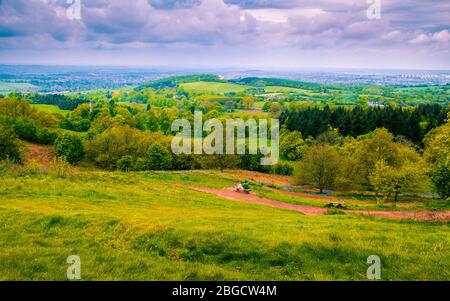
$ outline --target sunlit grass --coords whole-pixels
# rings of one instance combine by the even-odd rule
[[[221,188],[231,186],[234,180],[206,173],[166,174],[140,173],[80,172],[62,179],[50,175],[12,176],[0,176],[0,280],[64,280],[66,276],[66,258],[70,255],[79,255],[82,261],[82,279],[87,280],[320,280],[344,279],[364,280],[367,267],[366,260],[369,255],[379,255],[382,260],[382,276],[384,280],[450,280],[449,223],[406,222],[353,215],[327,215],[311,217],[295,212],[228,200],[209,194],[193,191],[176,184]]]
[[[54,105],[38,104],[31,104],[32,107],[37,109],[43,111],[50,113],[56,113],[60,114],[64,116],[71,112],[70,110],[63,110],[59,108],[60,107]]]

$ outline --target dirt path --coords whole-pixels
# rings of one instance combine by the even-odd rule
[[[304,206],[292,204],[285,203],[271,200],[266,198],[262,198],[257,196],[253,194],[246,194],[235,192],[233,188],[223,189],[213,189],[201,187],[188,186],[187,188],[198,191],[212,194],[236,201],[242,201],[244,202],[261,204],[269,206],[276,208],[285,209],[301,212],[307,215],[318,215],[326,213],[327,209],[317,207],[309,206]]]
[[[197,191],[212,194],[223,197],[230,200],[261,204],[276,208],[285,209],[301,212],[306,215],[313,216],[325,214],[328,210],[328,209],[318,207],[298,205],[281,202],[259,197],[254,194],[245,194],[234,191],[234,188],[220,189],[214,189],[202,187],[188,186],[187,187],[179,184],[178,186],[185,187]],[[409,219],[421,221],[450,221],[450,211],[378,211],[356,210],[345,210],[346,213],[361,214],[371,216],[378,216],[396,219]]]
[[[319,195],[304,193],[288,191],[283,190],[283,191],[269,187],[264,187],[264,188],[275,192],[280,193],[280,192],[284,194],[296,196],[304,198],[322,200],[327,200],[331,201],[344,200],[349,198],[339,196],[335,196]]]
[[[371,216],[378,216],[397,219],[409,219],[423,221],[450,221],[450,211],[373,211],[355,210],[350,211],[346,211],[346,212],[366,215]]]

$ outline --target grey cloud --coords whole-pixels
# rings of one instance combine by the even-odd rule
[[[367,4],[365,0],[292,0],[280,1],[258,0],[146,0],[125,1],[121,0],[83,0],[82,21],[71,21],[65,17],[63,8],[67,6],[65,0],[51,0],[47,3],[42,0],[0,0],[0,47],[34,47],[39,44],[70,48],[76,45],[81,49],[125,49],[135,47],[181,47],[178,45],[187,45],[201,49],[212,46],[240,49],[275,49],[283,47],[295,50],[301,49],[334,50],[344,49],[351,47],[357,50],[372,47],[379,49],[387,48],[400,49],[405,42],[416,39],[421,33],[428,37],[427,43],[414,43],[413,47],[424,47],[428,45],[440,43],[444,45],[432,49],[443,50],[447,39],[445,32],[436,38],[432,38],[435,34],[450,28],[448,12],[450,5],[447,1],[430,1],[424,4],[419,0],[408,0],[402,1],[382,0],[382,20],[369,21],[366,16]],[[286,17],[286,22],[272,22],[252,16],[251,10],[269,14],[273,11]],[[320,13],[308,14],[311,9]]]
[[[186,9],[191,8],[195,6],[198,6],[201,2],[201,0],[148,0],[148,3],[153,7],[159,9],[164,9],[168,10],[173,9]]]

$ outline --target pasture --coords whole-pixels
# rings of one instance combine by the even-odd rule
[[[366,280],[367,257],[375,254],[382,258],[382,280],[450,280],[450,232],[448,223],[398,220],[332,212],[317,216],[307,216],[297,212],[231,200],[210,194],[191,190],[188,186],[199,186],[219,189],[233,186],[240,175],[228,172],[223,174],[214,172],[170,173],[129,173],[74,170],[63,179],[47,173],[2,174],[0,181],[0,280],[65,280],[67,267],[66,260],[69,255],[78,255],[82,259],[82,280]],[[275,197],[266,192],[268,197]]]

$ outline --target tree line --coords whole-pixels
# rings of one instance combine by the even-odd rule
[[[280,122],[285,125],[288,130],[301,132],[304,137],[311,136],[315,138],[326,131],[330,127],[338,129],[342,135],[356,137],[371,132],[378,128],[385,128],[395,135],[399,135],[405,137],[416,144],[421,145],[426,134],[431,130],[441,125],[445,122],[446,116],[449,109],[436,104],[427,104],[425,105],[420,105],[416,108],[393,107],[389,106],[381,108],[377,107],[364,108],[360,106],[356,106],[350,109],[342,107],[332,109],[328,106],[321,108],[307,108],[299,110],[288,110],[283,112],[280,118]]]

